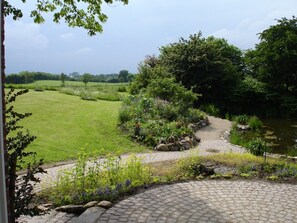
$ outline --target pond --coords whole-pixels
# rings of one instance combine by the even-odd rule
[[[286,120],[274,119],[272,120],[266,120],[263,122],[264,126],[263,130],[262,135],[267,143],[267,145],[271,150],[272,153],[285,154],[292,156],[297,156],[297,120]]]

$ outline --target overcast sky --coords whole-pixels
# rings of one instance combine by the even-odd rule
[[[129,0],[129,5],[123,5],[117,2],[115,6],[104,6],[103,9],[110,19],[103,25],[104,32],[93,37],[88,36],[86,31],[80,28],[69,28],[64,24],[56,24],[51,21],[51,17],[47,15],[47,23],[40,25],[34,24],[29,14],[35,4],[30,3],[21,4],[25,16],[19,21],[14,21],[10,18],[6,18],[6,74],[17,73],[21,71],[41,71],[53,73],[68,73],[73,72],[98,74],[105,73],[117,73],[121,70],[125,69],[132,73],[136,73],[139,62],[143,61],[146,55],[158,54],[161,46],[178,41],[180,37],[186,38],[191,34],[201,31],[204,37],[210,36],[221,37],[242,49],[254,48],[255,44],[259,42],[257,34],[277,22],[274,20],[284,17],[290,18],[297,15],[297,0],[291,0],[158,0]]]

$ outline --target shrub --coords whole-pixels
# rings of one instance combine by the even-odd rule
[[[120,101],[122,100],[121,97],[118,93],[119,92],[94,92],[94,97],[99,100],[114,101]]]
[[[91,92],[87,90],[82,90],[81,89],[80,94],[81,99],[85,100],[96,101],[96,99],[95,95]]]
[[[205,104],[201,106],[200,109],[206,113],[213,116],[218,117],[220,113],[219,108],[217,107],[213,104]]]
[[[234,121],[238,124],[245,125],[247,125],[250,118],[248,117],[250,116],[243,114],[245,115],[239,115],[234,117]]]
[[[266,142],[260,138],[258,138],[251,140],[249,143],[248,148],[253,155],[259,156],[263,156],[265,151],[267,151]]]
[[[118,87],[117,91],[120,92],[127,92],[127,90],[125,86],[121,86],[119,87]]]
[[[206,117],[205,113],[202,112],[198,109],[190,108],[188,111],[186,117],[185,115],[185,120],[189,123],[197,123],[202,120],[206,118]]]

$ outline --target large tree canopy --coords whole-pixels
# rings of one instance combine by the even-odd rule
[[[272,26],[260,33],[260,43],[257,45],[255,50],[250,51],[246,54],[247,62],[249,66],[249,70],[252,71],[257,78],[269,84],[269,86],[275,89],[284,89],[288,91],[296,91],[297,85],[297,19],[293,15],[292,19],[283,18],[279,20],[277,24]]]
[[[172,74],[174,74],[177,80],[182,82],[187,88],[194,88],[195,93],[201,93],[202,95],[201,101],[209,101],[207,102],[216,101],[221,101],[224,97],[234,85],[234,84],[240,77],[240,72],[242,68],[242,52],[236,47],[229,44],[226,40],[213,37],[203,38],[201,33],[191,35],[187,40],[182,38],[176,43],[161,47],[160,52],[159,63],[167,67]]]
[[[35,23],[43,23],[45,20],[42,14],[50,12],[53,13],[53,21],[58,23],[62,20],[64,20],[66,24],[72,27],[81,27],[87,30],[89,35],[94,35],[99,32],[102,32],[102,23],[106,22],[108,16],[102,12],[101,9],[102,3],[112,4],[117,1],[128,5],[128,0],[77,0],[36,0],[36,8],[31,10],[31,17],[33,18]],[[3,5],[4,7],[4,16],[12,15],[15,20],[19,19],[23,16],[22,11],[14,6],[7,0],[5,0]],[[24,3],[26,3],[26,0],[20,0]]]

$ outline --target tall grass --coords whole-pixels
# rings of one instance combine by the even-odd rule
[[[51,90],[55,91],[59,91],[66,94],[78,96],[85,100],[100,100],[115,101],[120,101],[124,97],[122,96],[126,94],[128,85],[127,83],[109,83],[89,82],[86,87],[83,82],[75,81],[66,81],[64,86],[61,88],[61,81],[46,80],[44,81],[37,81],[33,83],[27,84],[12,84],[6,85],[7,88],[24,89],[30,89],[38,91]]]
[[[55,203],[55,205],[72,204],[78,204],[85,203],[96,200],[99,201],[103,199],[111,200],[115,199],[120,195],[128,191],[132,188],[151,183],[152,180],[151,173],[148,166],[143,165],[140,158],[138,158],[134,155],[130,156],[127,161],[123,161],[117,156],[109,156],[104,160],[98,160],[98,157],[94,156],[89,162],[93,164],[88,166],[88,159],[86,153],[83,152],[78,155],[78,161],[75,165],[74,168],[61,172],[53,188],[48,190],[45,192],[50,201]]]

